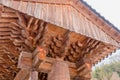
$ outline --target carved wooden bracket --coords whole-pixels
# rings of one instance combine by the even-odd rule
[[[52,67],[52,66],[56,61],[57,63],[57,60],[53,58],[47,57],[45,57],[46,51],[44,51],[44,49],[39,47],[39,48],[36,49],[33,53],[27,52],[21,52],[20,56],[19,57],[18,67],[22,69],[20,70],[25,69],[30,70],[34,70],[39,72],[40,71],[48,73],[51,71]],[[66,61],[65,60],[65,64],[66,62],[69,67],[71,77],[73,77],[77,75],[76,73],[77,73],[76,67],[75,63],[70,62]]]
[[[25,69],[33,67],[32,66],[32,53],[28,52],[21,52],[19,56],[18,64],[18,68],[25,68]]]
[[[41,47],[39,47],[35,50],[34,54],[30,52],[28,52],[22,51],[19,56],[18,64],[18,68],[22,69],[20,71],[16,76],[14,80],[25,80],[28,75],[30,77],[28,78],[33,78],[34,76],[34,79],[31,80],[35,80],[35,79],[34,74],[32,74],[35,69],[33,69],[38,67],[36,66],[40,67],[38,66],[43,62],[46,57],[46,51]],[[25,75],[24,75],[21,73],[25,73]],[[22,75],[22,76],[20,79],[21,74]],[[37,75],[36,73],[35,77]]]

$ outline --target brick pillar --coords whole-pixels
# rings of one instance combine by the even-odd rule
[[[70,80],[70,75],[68,65],[63,61],[58,61],[54,63],[51,71],[48,75],[48,80]]]

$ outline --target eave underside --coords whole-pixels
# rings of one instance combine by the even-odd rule
[[[21,52],[27,51],[32,53],[38,46],[45,47],[43,48],[47,49],[47,55],[48,59],[46,60],[47,62],[42,65],[40,69],[38,69],[39,74],[39,78],[46,78],[42,80],[46,80],[47,75],[46,73],[50,71],[51,67],[50,64],[54,64],[52,63],[57,60],[54,60],[59,57],[59,58],[63,58],[63,60],[68,62],[70,70],[71,78],[72,79],[74,80],[74,77],[77,76],[83,77],[90,78],[90,74],[91,70],[88,70],[88,69],[85,63],[86,62],[92,65],[96,64],[99,60],[103,59],[103,58],[111,53],[116,50],[117,47],[107,43],[102,42],[86,36],[82,35],[60,27],[41,20],[16,11],[4,6],[0,5],[0,52],[0,79],[5,80],[10,79],[8,80],[13,80],[14,76],[15,77],[19,70],[17,67],[18,61],[18,56],[19,56]],[[46,71],[45,73],[41,73],[41,71]]]
[[[57,2],[53,0],[54,1],[48,0],[43,1],[41,0],[37,0],[39,1],[33,0],[29,0],[31,1],[25,0],[7,0],[7,2],[3,0],[3,1],[1,0],[1,2],[2,4],[12,8],[28,15],[33,16],[44,21],[49,22],[56,25],[69,30],[74,31],[81,34],[92,38],[106,43],[110,43],[111,44],[119,47],[120,46],[119,42],[120,38],[120,33],[118,32],[103,20],[98,17],[94,12],[90,11],[84,4],[77,0],[69,0],[71,1],[64,0],[66,1],[60,0],[62,1],[58,0]],[[55,16],[50,16],[53,15]]]

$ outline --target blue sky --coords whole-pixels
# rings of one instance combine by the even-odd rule
[[[111,23],[115,25],[115,27],[117,27],[120,31],[120,0],[83,0],[86,2],[94,9],[103,16],[106,18],[104,19],[106,19],[111,22]],[[98,65],[106,63],[109,63],[111,58],[113,57],[111,56],[116,56],[116,59],[119,54],[120,56],[120,50],[118,50],[114,53],[112,54],[114,55],[110,56],[104,60],[99,63]]]

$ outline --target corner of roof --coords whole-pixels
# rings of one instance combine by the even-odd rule
[[[96,10],[92,8],[92,6],[87,3],[87,2],[83,0],[78,0],[80,1],[93,12],[104,21],[117,31],[120,33],[120,30],[113,24],[103,16],[97,11]]]

